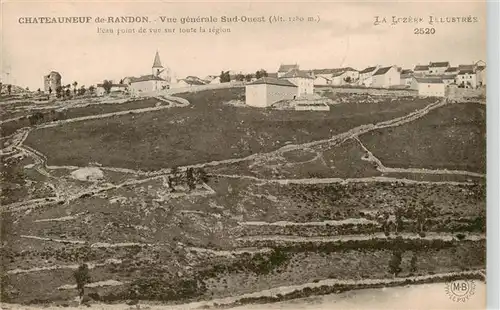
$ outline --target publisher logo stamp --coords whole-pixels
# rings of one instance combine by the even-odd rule
[[[448,282],[446,285],[446,293],[451,300],[455,302],[466,302],[474,295],[475,291],[475,284],[473,280],[455,280],[457,281]]]

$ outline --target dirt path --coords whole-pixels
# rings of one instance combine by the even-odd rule
[[[253,221],[239,222],[238,224],[242,226],[275,226],[279,227],[296,226],[331,226],[354,225],[369,225],[367,224],[379,225],[379,223],[375,221],[362,218],[349,218],[351,219],[339,220],[331,220],[311,222],[299,222],[281,221],[273,222]]]
[[[458,240],[455,234],[451,233],[445,233],[427,232],[424,238],[417,234],[411,233],[401,233],[397,236],[393,234],[388,238],[384,233],[363,234],[355,235],[323,236],[306,237],[282,235],[256,235],[237,238],[236,240],[244,243],[256,241],[270,241],[290,243],[326,242],[364,241],[376,239],[381,240],[393,240],[396,238],[401,238],[404,240],[438,240],[445,241]],[[486,236],[482,234],[465,233],[463,240],[477,241],[486,240]]]
[[[264,179],[251,176],[239,175],[215,174],[211,174],[209,176],[226,178],[245,179],[254,181],[260,184],[276,183],[281,185],[296,184],[323,184],[340,183],[344,184],[353,183],[368,183],[372,182],[383,183],[393,183],[416,184],[442,184],[453,185],[476,184],[472,182],[439,181],[423,181],[407,179],[403,178],[381,177],[350,178],[317,178],[295,179]]]
[[[70,270],[76,270],[81,266],[78,264],[72,264],[70,265],[57,265],[46,267],[38,267],[27,269],[18,269],[8,270],[6,274],[22,274],[42,272],[48,271],[59,270],[69,269]],[[90,262],[86,263],[89,269],[93,269],[99,267],[103,267],[108,265],[112,265],[121,264],[123,260],[117,259],[107,259],[106,261],[101,263],[95,262]]]

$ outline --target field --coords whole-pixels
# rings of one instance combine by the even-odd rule
[[[263,110],[250,108],[244,109],[222,104],[228,101],[241,98],[243,90],[238,88],[218,90],[211,95],[204,92],[177,95],[190,101],[192,105],[188,109],[178,108],[149,113],[113,118],[105,122],[98,120],[69,124],[66,126],[43,129],[32,132],[26,141],[26,144],[46,154],[51,165],[69,165],[84,166],[91,162],[97,162],[105,166],[110,166],[134,169],[155,170],[224,159],[244,157],[252,154],[274,150],[288,143],[295,144],[327,138],[361,125],[387,120],[407,114],[430,103],[426,100],[409,100],[403,104],[387,100],[376,105],[348,104],[333,106],[329,112],[304,112]]]
[[[426,118],[399,127],[377,130],[361,136],[361,141],[383,162],[389,166],[407,168],[411,167],[418,168],[424,167],[434,169],[464,170],[482,173],[486,173],[486,158],[485,154],[486,142],[485,106],[470,103],[452,105],[430,112]]]
[[[85,288],[85,302],[92,304],[183,304],[198,301],[200,307],[228,306],[264,302],[275,302],[315,295],[334,294],[357,289],[446,281],[454,279],[482,279],[485,266],[486,193],[484,170],[484,106],[472,103],[453,104],[433,98],[420,99],[410,96],[328,94],[337,103],[329,112],[302,112],[270,110],[228,105],[229,100],[242,100],[242,89],[234,88],[175,95],[190,101],[188,106],[165,105],[165,109],[98,118],[101,114],[143,107],[156,107],[159,101],[153,98],[118,104],[67,109],[65,121],[54,125],[44,122],[19,126],[11,137],[4,137],[2,181],[1,230],[2,300],[15,303],[55,306],[73,306],[77,293],[74,273],[84,262],[88,265],[90,278]],[[73,119],[94,114],[94,119]]]

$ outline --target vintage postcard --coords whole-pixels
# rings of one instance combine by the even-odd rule
[[[1,309],[76,308],[111,309],[486,309],[486,97],[488,64],[486,59],[487,5],[485,1],[453,2],[284,2],[48,1],[1,1],[1,85],[0,106],[1,236],[0,263]]]

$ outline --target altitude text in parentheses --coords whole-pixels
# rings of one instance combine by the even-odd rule
[[[286,19],[281,16],[280,16],[273,15],[269,16],[269,23],[271,24],[280,22],[284,22],[285,20]]]

